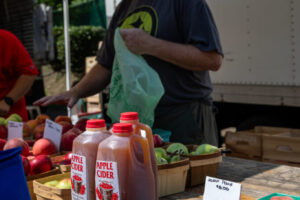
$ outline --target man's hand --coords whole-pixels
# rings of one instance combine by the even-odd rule
[[[62,104],[66,105],[71,108],[76,104],[79,99],[75,93],[68,91],[54,96],[47,96],[42,98],[38,100],[33,103],[35,105],[47,106],[51,104]]]
[[[148,34],[143,30],[135,28],[131,29],[120,29],[120,33],[128,49],[132,52],[136,54],[142,55],[143,54],[149,54],[149,51],[151,51],[151,45],[153,38],[153,37]]]
[[[10,110],[10,106],[3,100],[1,100],[0,103],[0,117],[4,117],[9,111]]]

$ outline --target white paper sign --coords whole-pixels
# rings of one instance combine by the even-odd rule
[[[62,127],[61,125],[54,122],[50,120],[46,119],[46,123],[44,132],[44,136],[43,137],[48,139],[52,141],[55,144],[58,151],[60,150],[60,145],[62,133]]]
[[[21,122],[8,121],[8,140],[14,138],[23,138],[23,123]]]
[[[206,178],[204,194],[203,200],[239,200],[240,198],[241,188],[241,184],[236,183],[207,176]]]

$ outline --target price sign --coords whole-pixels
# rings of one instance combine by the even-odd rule
[[[203,200],[240,200],[241,184],[236,183],[228,181],[210,177],[207,176],[206,178],[204,195]]]
[[[55,144],[58,151],[60,150],[60,145],[62,133],[62,126],[50,120],[46,119],[46,123],[44,133],[44,138],[46,138],[50,140]]]
[[[23,138],[23,124],[24,123],[20,122],[9,121],[8,124],[8,140],[14,138]]]

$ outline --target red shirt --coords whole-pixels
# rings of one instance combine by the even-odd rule
[[[0,99],[3,99],[9,92],[13,87],[17,80],[21,75],[37,75],[38,72],[34,65],[30,56],[22,44],[17,38],[16,36],[9,32],[4,30],[0,29]],[[13,113],[19,114],[23,119],[23,121],[27,121],[28,119],[26,108],[25,98],[23,96],[20,100],[14,103],[6,117]]]

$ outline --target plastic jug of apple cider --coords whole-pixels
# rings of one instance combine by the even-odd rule
[[[134,133],[139,135],[147,139],[148,143],[152,166],[152,170],[154,175],[155,185],[155,190],[156,198],[154,199],[158,199],[158,195],[157,176],[157,169],[156,158],[154,149],[154,145],[152,132],[151,128],[147,125],[139,122],[139,117],[137,112],[124,112],[126,113],[121,113],[120,123],[129,123],[133,124],[134,132]]]
[[[97,154],[98,147],[99,143],[111,135],[110,132],[106,131],[106,125],[104,119],[93,119],[87,121],[86,131],[78,136],[73,142],[72,154],[71,165],[71,172],[72,194],[72,200],[95,200],[95,166]]]
[[[145,139],[138,135],[133,133],[133,129],[132,124],[126,123],[118,123],[113,125],[112,135],[99,144],[96,165],[96,176],[95,174],[96,192],[97,200],[155,200],[155,182],[152,169],[148,143]],[[142,152],[143,158],[139,160],[136,150],[133,146],[140,146],[138,150]]]

